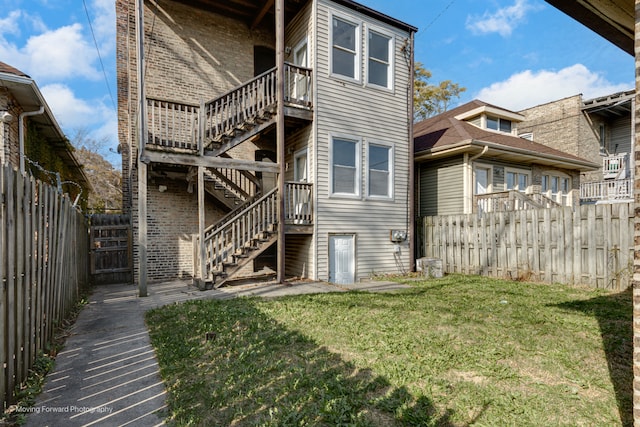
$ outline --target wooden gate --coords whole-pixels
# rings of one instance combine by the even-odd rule
[[[90,216],[90,264],[93,284],[132,283],[131,224],[129,215],[96,214]]]

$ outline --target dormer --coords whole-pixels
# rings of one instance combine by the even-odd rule
[[[483,105],[455,116],[455,119],[467,122],[475,126],[486,130],[513,135],[517,135],[517,123],[521,122],[525,119],[521,114],[489,105]]]

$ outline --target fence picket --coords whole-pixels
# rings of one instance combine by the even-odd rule
[[[77,288],[81,280],[88,279],[88,273],[80,270],[88,267],[87,225],[81,213],[72,208],[68,197],[57,193],[56,189],[20,174],[9,166],[0,166],[0,186],[4,202],[0,207],[0,273],[3,285],[0,289],[0,404],[4,408],[13,401],[14,388],[25,380],[37,354],[52,337],[53,325],[60,322],[77,297]]]
[[[630,285],[632,275],[634,211],[629,203],[610,205],[586,205],[575,208],[557,207],[548,209],[505,212],[483,213],[481,217],[477,215],[425,217],[421,219],[423,246],[420,252],[428,257],[441,258],[445,273],[460,272],[516,279],[524,278],[603,288],[624,289]]]

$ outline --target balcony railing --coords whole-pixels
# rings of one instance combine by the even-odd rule
[[[633,200],[633,179],[622,179],[620,180],[613,180],[582,183],[580,187],[580,199],[587,201],[604,201],[627,200]]]
[[[541,209],[554,207],[566,204],[568,199],[567,195],[555,195],[555,200],[541,193],[532,193],[528,194],[515,190],[489,193],[474,196],[475,205],[478,213],[491,212],[505,212],[529,209]]]
[[[309,225],[313,224],[313,185],[305,182],[287,182],[285,189],[285,222],[289,224],[304,225]]]
[[[610,155],[603,158],[603,179],[623,179],[627,177],[626,174],[628,167],[628,157],[627,153],[617,153],[619,154]]]
[[[146,143],[154,147],[189,150],[194,153],[200,152],[201,143],[207,144],[223,135],[230,135],[245,128],[249,128],[264,118],[265,113],[271,114],[275,112],[277,81],[277,69],[273,68],[226,93],[204,104],[203,108],[196,105],[166,100],[147,98],[147,125],[148,137]],[[312,110],[313,87],[312,69],[286,63],[284,70],[285,105]]]

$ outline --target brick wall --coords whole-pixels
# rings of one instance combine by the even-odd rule
[[[14,119],[8,123],[0,122],[0,151],[0,162],[10,164],[16,168],[19,168],[19,146],[18,117],[24,111],[17,106],[15,101],[7,89],[0,87],[0,111],[7,111],[11,113]]]
[[[532,132],[534,141],[599,164],[603,161],[600,156],[600,146],[597,132],[595,132],[587,117],[582,111],[582,95],[577,95],[527,109],[519,112],[525,116],[525,121],[518,124],[518,134]],[[584,182],[602,180],[602,171],[584,172],[581,179]],[[592,123],[596,130],[599,123]]]
[[[171,1],[167,0],[160,3],[145,2],[145,58],[146,62],[145,85],[147,96],[180,102],[198,104],[201,100],[209,101],[253,77],[253,50],[255,45],[274,47],[275,41],[273,32],[261,29],[251,30],[245,24]],[[193,253],[191,235],[198,232],[198,213],[196,193],[187,193],[186,181],[170,181],[165,192],[158,192],[159,183],[151,170],[149,175],[148,196],[148,276],[150,281],[189,276],[192,272]],[[124,212],[132,214],[134,234],[134,270],[137,278],[137,172],[136,161],[138,156],[136,127],[137,97],[135,10],[136,0],[116,0],[119,141],[122,152]],[[245,143],[233,150],[233,157],[254,160],[256,149],[269,149],[276,146],[268,138],[254,143]],[[222,215],[222,211],[212,204],[207,204],[207,225]]]

